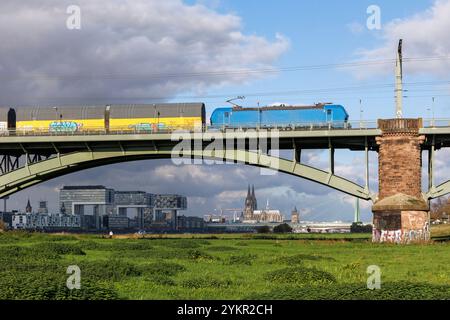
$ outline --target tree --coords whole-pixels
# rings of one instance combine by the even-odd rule
[[[353,222],[350,228],[350,232],[353,233],[371,233],[372,231],[372,226],[370,225],[365,225],[360,222]]]
[[[276,233],[288,233],[292,232],[292,227],[291,227],[286,223],[284,223],[274,227],[273,232]]]
[[[6,228],[7,230],[6,225],[3,220],[0,220],[0,232],[2,232],[6,230]]]
[[[257,234],[258,233],[270,233],[270,231],[271,231],[269,226],[263,225],[265,226],[260,226],[256,227]]]
[[[435,200],[431,203],[430,210],[430,217],[432,220],[441,219],[445,215],[450,213],[450,197],[442,197]]]

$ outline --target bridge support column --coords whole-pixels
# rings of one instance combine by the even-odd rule
[[[422,125],[422,119],[392,119],[388,120],[379,120],[378,126],[382,131],[382,136],[376,139],[379,146],[379,193],[376,201],[372,209],[373,213],[373,242],[383,242],[404,243],[428,241],[430,237],[429,230],[429,206],[422,196],[421,183],[421,145],[426,138],[419,135],[419,129]]]

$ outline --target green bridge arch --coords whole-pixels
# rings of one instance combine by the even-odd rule
[[[77,151],[72,153],[58,154],[54,157],[31,164],[26,164],[22,167],[4,174],[0,176],[0,197],[4,197],[40,183],[60,176],[90,168],[121,162],[154,159],[170,159],[173,154],[172,147],[165,150],[125,150],[120,148],[116,150],[86,151]],[[319,183],[350,195],[366,200],[374,200],[368,189],[353,182],[326,171],[302,164],[294,160],[289,160],[244,150],[234,150],[230,151],[220,150],[207,151],[203,150],[186,150],[181,153],[183,157],[228,161],[246,164],[263,168],[271,169]]]

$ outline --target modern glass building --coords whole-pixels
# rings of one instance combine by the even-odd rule
[[[114,190],[98,185],[96,186],[64,186],[60,191],[60,207],[64,206],[66,214],[85,215],[99,215],[112,214],[114,207]]]
[[[187,201],[186,197],[174,194],[158,195],[148,193],[141,191],[118,191],[100,185],[96,186],[64,186],[60,191],[60,207],[62,212],[68,215],[78,215],[88,218],[90,215],[95,221],[95,228],[108,228],[108,226],[103,226],[104,222],[109,220],[100,218],[105,216],[116,217],[123,217],[119,219],[111,219],[112,225],[125,226],[125,219],[128,219],[130,228],[145,228],[150,227],[154,224],[166,225],[168,227],[176,228],[177,222],[177,214],[178,210],[186,210],[187,206]]]
[[[159,223],[168,223],[172,228],[177,229],[177,214],[178,210],[186,210],[187,206],[187,198],[183,196],[174,194],[167,194],[163,195],[162,194],[158,195],[155,195],[154,206],[154,222]]]

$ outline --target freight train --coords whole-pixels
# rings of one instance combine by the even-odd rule
[[[206,119],[205,105],[201,103],[166,103],[159,104],[91,106],[57,107],[14,107],[0,108],[0,133],[20,132],[24,133],[67,132],[77,133],[90,132],[154,132],[179,129],[186,130],[205,129]],[[325,126],[337,128],[345,127],[349,117],[344,107],[340,105],[328,104],[318,104],[311,106],[278,106],[251,108],[245,108],[238,106],[215,109],[212,113],[208,127],[213,129],[270,127],[289,128],[294,128],[314,126]]]
[[[205,105],[201,103],[175,103],[169,104],[127,105],[93,106],[51,107],[30,107],[0,108],[0,131],[35,132],[80,132],[87,131],[91,132],[100,131],[104,132],[114,131],[133,132],[137,131],[152,132],[169,128],[191,129],[197,126],[202,127],[205,123]]]

